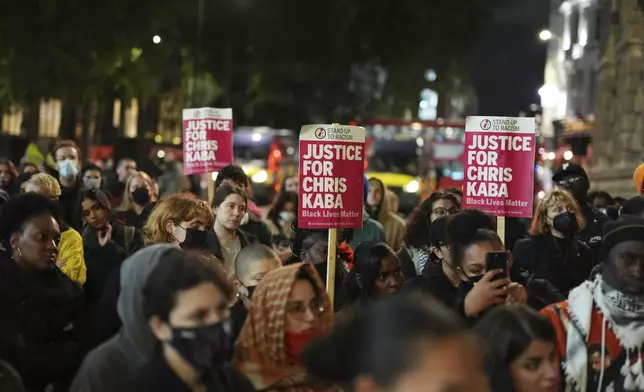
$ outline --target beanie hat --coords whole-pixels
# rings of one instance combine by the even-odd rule
[[[642,192],[644,185],[644,163],[641,163],[635,170],[633,176],[633,183],[635,187],[638,194],[642,194],[644,192]]]
[[[623,215],[616,221],[611,221],[605,224],[603,232],[604,232],[600,248],[602,259],[606,262],[608,254],[612,248],[621,243],[634,240],[639,241],[644,241],[644,219],[635,216]]]

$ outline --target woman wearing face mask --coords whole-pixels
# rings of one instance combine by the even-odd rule
[[[207,248],[207,230],[212,226],[213,216],[208,204],[191,193],[181,193],[164,200],[154,209],[143,230],[147,244],[168,243],[184,249],[203,250]]]
[[[478,210],[467,210],[451,217],[446,228],[447,244],[451,252],[451,258],[462,281],[458,288],[454,308],[460,314],[472,325],[487,311],[497,305],[508,303],[515,304],[521,304],[526,303],[537,310],[564,298],[549,282],[522,274],[513,264],[511,254],[507,252],[501,240],[495,231],[495,223],[492,217]],[[503,269],[487,271],[487,259],[489,253],[506,254],[507,267]]]
[[[153,184],[151,179],[145,172],[137,172],[129,177],[126,184],[122,202],[118,209],[118,216],[124,225],[131,226],[141,229],[145,225],[146,221],[142,216],[145,207],[155,200],[152,199],[153,189]]]
[[[328,297],[323,284],[312,266],[307,263],[299,263],[270,271],[259,284],[253,295],[250,311],[235,348],[235,360],[237,369],[249,379],[257,390],[278,390],[287,392],[304,391],[324,391],[329,389],[317,388],[315,384],[309,381],[301,360],[301,353],[314,340],[330,332],[333,318]]]
[[[166,391],[171,392],[204,391],[241,392],[254,390],[250,382],[235,370],[225,366],[233,350],[233,342],[231,338],[232,328],[228,307],[233,291],[225,276],[208,266],[196,255],[183,253],[171,258],[158,266],[147,279],[143,292],[143,310],[151,330],[159,343],[152,358],[137,373],[132,391]]]
[[[491,390],[482,367],[482,358],[478,343],[455,315],[442,305],[431,300],[402,296],[392,296],[372,305],[347,323],[336,326],[331,334],[313,343],[304,353],[303,357],[307,370],[315,379],[342,386],[345,391],[362,392],[386,391],[390,392],[453,391],[486,392]]]
[[[215,218],[214,225],[214,231],[208,233],[208,250],[212,252],[216,257],[224,262],[224,267],[230,279],[235,276],[235,259],[240,250],[253,243],[257,242],[257,238],[240,229],[241,222],[246,212],[246,205],[247,199],[242,190],[228,183],[224,183],[217,188],[213,200]]]
[[[298,198],[297,193],[289,192],[280,192],[280,193],[275,203],[268,212],[266,222],[271,232],[275,248],[279,251],[283,251],[288,249],[289,240],[294,234],[292,226],[297,214]]]
[[[86,302],[91,314],[101,298],[109,277],[120,268],[123,261],[138,249],[144,246],[143,237],[140,231],[130,226],[122,226],[111,217],[111,205],[109,199],[105,193],[97,189],[83,189],[81,194],[83,217],[86,228],[83,232],[83,246],[87,269],[87,279],[84,287]]]
[[[398,293],[401,290],[404,279],[398,258],[393,250],[386,243],[381,243],[367,242],[360,245],[354,250],[354,267],[350,273],[347,282],[347,288],[349,300],[354,306],[359,305],[366,305],[375,300],[384,296]]]
[[[555,189],[547,193],[537,207],[530,230],[530,237],[517,242],[514,249],[514,259],[518,267],[527,270],[537,278],[548,280],[564,295],[587,279],[593,268],[597,264],[595,252],[576,238],[584,223],[583,218],[575,201],[569,193],[560,189]]]
[[[557,392],[561,390],[561,375],[559,359],[557,352],[557,337],[554,329],[547,319],[527,307],[521,306],[503,306],[492,310],[478,322],[474,329],[475,333],[487,344],[486,356],[483,362],[490,380],[493,391],[522,392]]]
[[[83,310],[83,293],[81,287],[71,280],[56,267],[56,263],[60,238],[60,213],[57,204],[47,197],[31,193],[12,198],[0,211],[0,309],[3,318],[0,324],[0,344],[3,359],[16,368],[23,379],[27,391],[67,391],[69,383],[83,358],[79,336],[82,331],[79,323]]]
[[[0,157],[0,190],[7,192],[10,196],[19,192],[17,181],[18,177],[18,173],[15,166],[12,161],[11,161],[6,158]]]

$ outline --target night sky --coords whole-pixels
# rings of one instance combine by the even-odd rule
[[[515,116],[532,103],[540,103],[537,91],[543,84],[543,79],[546,50],[546,46],[538,40],[538,32],[548,26],[549,8],[549,0],[500,0],[500,4],[495,12],[495,19],[483,33],[475,49],[475,61],[473,65],[473,78],[479,101],[479,115]]]

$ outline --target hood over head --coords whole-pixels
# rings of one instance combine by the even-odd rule
[[[150,353],[156,340],[150,329],[143,310],[143,289],[148,277],[157,266],[163,256],[172,251],[181,251],[171,245],[167,244],[157,244],[144,248],[124,261],[120,271],[120,277],[121,289],[117,305],[117,310],[123,324],[120,334],[131,343],[131,347],[138,354],[146,355]]]
[[[368,206],[367,208],[370,213],[372,219],[377,220],[382,223],[387,219],[390,212],[389,209],[388,204],[386,201],[387,193],[388,189],[386,185],[379,179],[373,177],[368,179],[370,188],[377,185],[381,190],[381,199],[379,205],[374,207]]]

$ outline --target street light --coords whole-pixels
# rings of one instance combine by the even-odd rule
[[[541,98],[541,106],[544,108],[556,108],[559,101],[560,96],[561,92],[557,86],[550,84],[546,84],[537,91]]]
[[[158,44],[162,41],[160,36],[159,35],[155,35],[152,39],[154,44]]]
[[[547,41],[551,40],[553,36],[552,32],[550,30],[544,29],[546,30],[542,30],[539,34],[539,39],[544,42]]]

